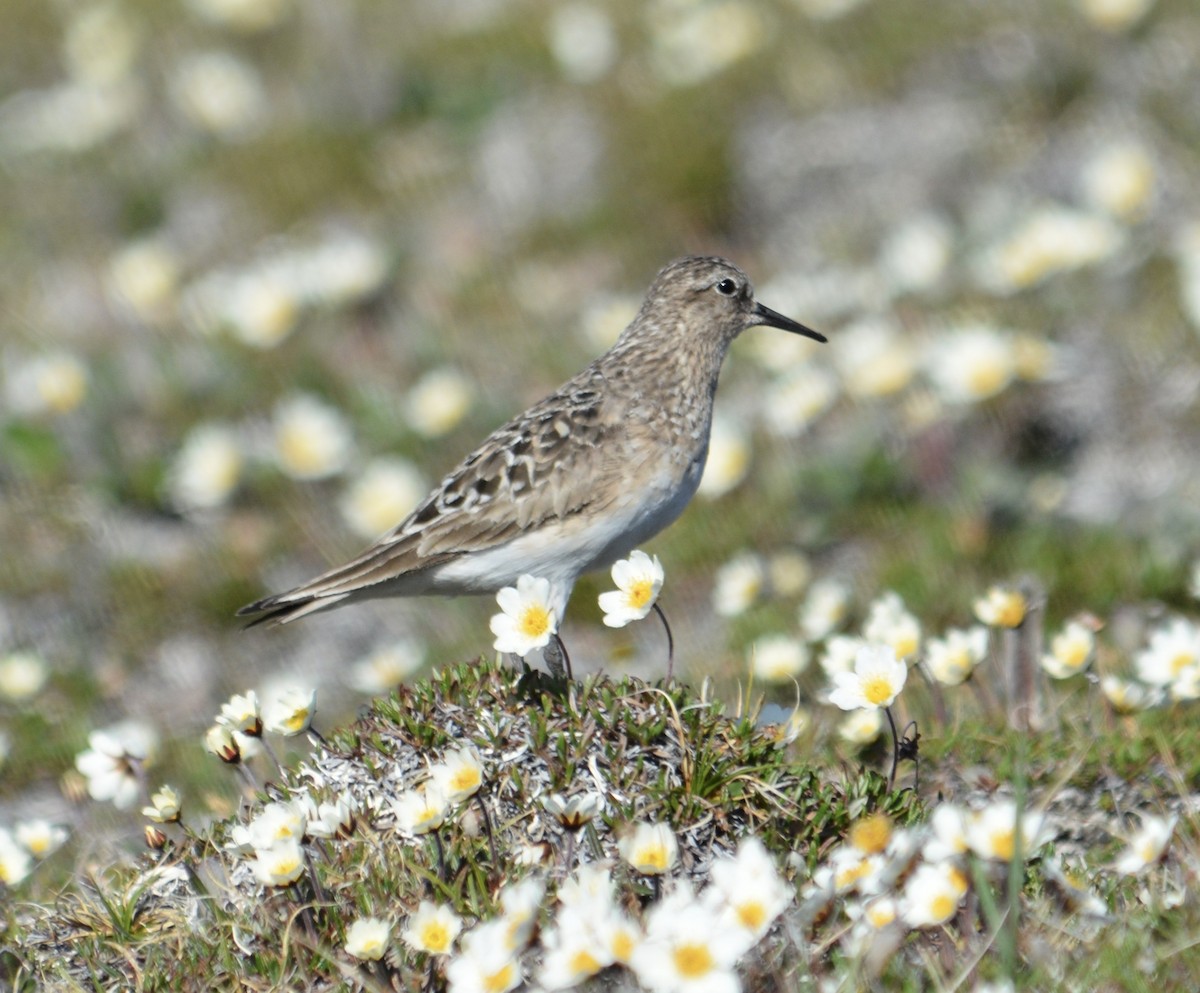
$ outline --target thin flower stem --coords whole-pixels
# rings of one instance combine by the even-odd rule
[[[884,709],[890,726],[893,743],[893,759],[890,773],[888,781],[888,791],[891,792],[894,786],[899,760],[899,739],[896,725],[890,707],[885,707]]]
[[[483,820],[486,835],[487,835],[492,863],[495,870],[499,871],[500,865],[495,844],[494,835],[492,827],[491,820],[482,796],[480,793],[476,793],[474,798],[479,809]]]
[[[440,832],[435,829],[432,833],[437,858],[438,870],[438,879],[444,883],[448,882],[446,870],[444,847],[440,837]]]
[[[242,777],[252,793],[258,791],[258,784],[253,774],[245,764],[239,760],[234,766]]]
[[[564,855],[564,876],[568,876],[572,868],[574,859],[576,838],[576,832],[571,830],[566,830],[566,843]]]
[[[313,860],[311,852],[308,848],[302,846],[306,865],[313,888],[314,897],[318,903],[325,904],[327,900],[324,890],[319,881],[314,860]]]
[[[265,737],[259,736],[259,742],[275,767],[277,774],[282,777],[284,771],[274,749],[269,744]]]
[[[661,621],[666,633],[668,644],[668,662],[666,676],[666,680],[668,683],[672,680],[673,670],[673,664],[674,642],[672,632],[666,617],[658,603],[654,603],[653,608]]]
[[[310,725],[307,729],[307,734],[312,742],[321,747],[328,748],[328,741],[318,732],[316,728]]]

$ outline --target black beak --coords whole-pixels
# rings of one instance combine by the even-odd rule
[[[752,313],[755,319],[751,326],[762,325],[768,326],[809,337],[820,342],[828,341],[825,336],[779,313],[774,311],[760,303],[756,303]]]

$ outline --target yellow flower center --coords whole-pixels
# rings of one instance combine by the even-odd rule
[[[627,592],[627,600],[630,607],[637,609],[641,609],[647,606],[653,596],[653,583],[647,579],[641,579],[634,582]]]
[[[1195,664],[1196,660],[1195,656],[1191,653],[1187,652],[1180,652],[1173,657],[1170,664],[1170,671],[1173,676],[1178,676],[1186,669]]]
[[[514,965],[510,962],[504,964],[501,968],[490,974],[483,977],[483,989],[488,993],[503,993],[513,985],[514,973]]]
[[[869,873],[870,867],[866,860],[863,860],[845,867],[835,875],[835,885],[840,890],[848,888]]]
[[[990,396],[1000,391],[1007,378],[1007,371],[1003,366],[995,364],[977,365],[970,370],[967,376],[967,382],[971,392],[974,396],[981,397]]]
[[[655,845],[638,850],[635,854],[634,863],[636,868],[643,873],[660,873],[665,871],[668,867],[667,851],[662,845]]]
[[[997,858],[1005,860],[1011,860],[1014,852],[1015,844],[1015,832],[1012,828],[1005,831],[999,831],[992,834],[990,839],[993,855]]]
[[[867,910],[866,915],[873,927],[881,928],[891,923],[895,920],[895,911],[891,904],[884,903],[870,906]]]
[[[437,954],[447,952],[449,945],[449,931],[441,921],[431,921],[422,928],[420,935],[421,941],[427,951]]]
[[[570,959],[570,968],[574,976],[591,976],[600,970],[601,966],[597,959],[585,950],[579,950]]]
[[[956,902],[949,894],[940,894],[933,899],[930,905],[931,916],[939,920],[945,920],[949,918],[955,909]]]
[[[966,894],[969,884],[966,876],[958,867],[951,867],[948,872],[948,879],[961,896]]]
[[[996,623],[1000,626],[1012,628],[1016,628],[1023,622],[1026,610],[1026,604],[1024,596],[1016,591],[1007,591],[998,598],[996,605]]]
[[[742,926],[751,931],[758,931],[766,921],[766,909],[761,902],[753,901],[737,905],[736,910],[737,916]]]
[[[539,638],[545,636],[549,631],[551,624],[551,614],[544,606],[535,604],[527,607],[522,614],[519,623],[520,632],[530,638]]]
[[[480,783],[480,775],[478,771],[472,767],[464,766],[454,773],[450,780],[450,783],[454,792],[460,792],[477,788]]]
[[[705,945],[693,944],[681,944],[674,949],[673,954],[674,963],[679,974],[689,979],[701,977],[711,972],[714,966],[714,962],[710,953]]]
[[[885,849],[891,837],[892,829],[891,821],[885,814],[879,813],[861,819],[854,824],[849,833],[849,843],[860,851],[869,854],[881,852]]]
[[[891,683],[885,676],[878,675],[869,677],[863,681],[862,690],[864,698],[874,706],[881,706],[892,697],[893,693]]]
[[[615,959],[621,962],[627,962],[635,948],[635,942],[633,936],[627,931],[622,930],[617,932],[614,936],[612,942],[612,952]]]

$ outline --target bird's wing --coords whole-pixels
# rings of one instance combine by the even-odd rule
[[[567,518],[612,499],[613,487],[604,482],[624,476],[626,468],[613,459],[597,460],[597,452],[608,450],[607,438],[620,427],[604,405],[599,372],[591,369],[497,430],[459,464],[405,520],[354,559],[290,591],[264,598],[239,610],[239,614],[259,614],[255,621],[288,620],[333,604],[360,590],[438,566],[456,557],[502,545],[528,529]]]

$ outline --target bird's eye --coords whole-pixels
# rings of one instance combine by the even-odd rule
[[[736,281],[731,278],[724,278],[715,284],[715,288],[719,294],[730,297],[735,295],[738,289]]]

